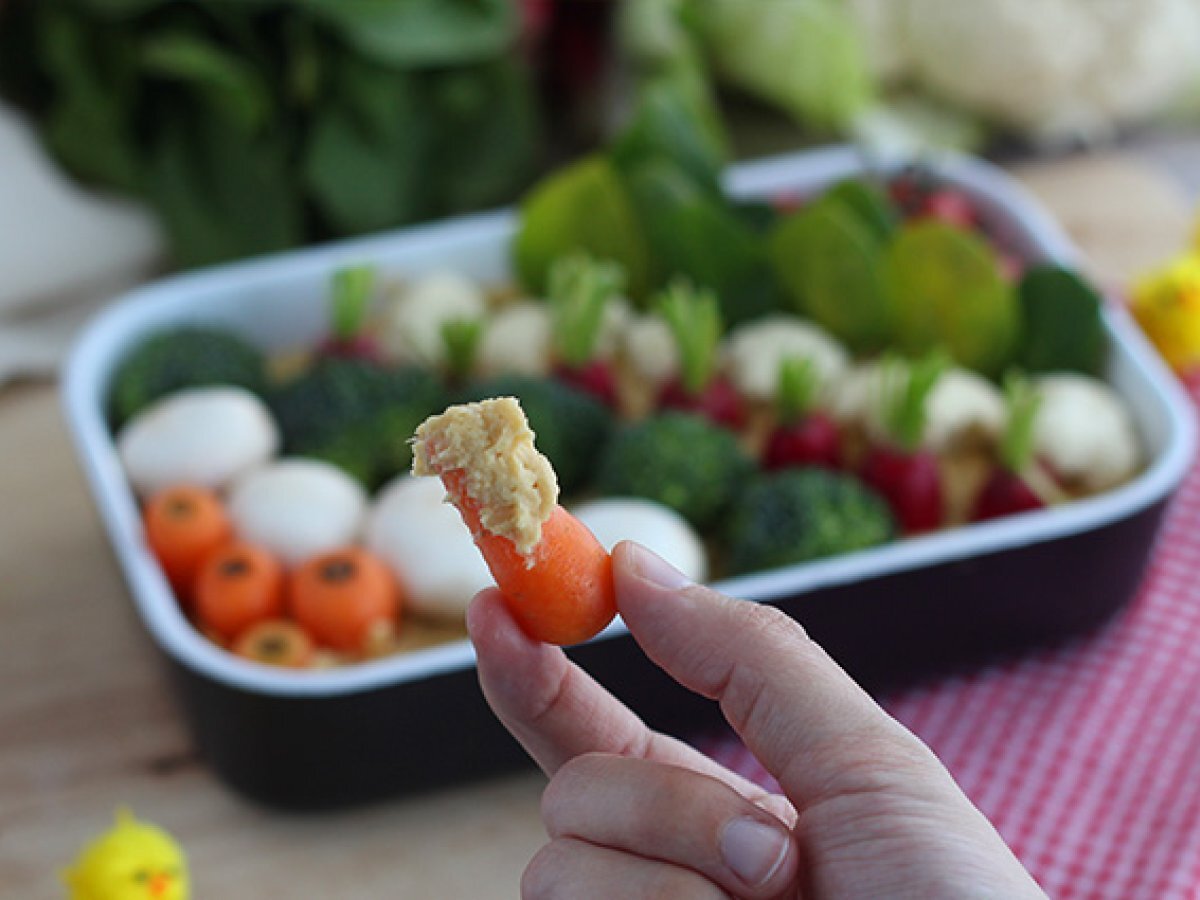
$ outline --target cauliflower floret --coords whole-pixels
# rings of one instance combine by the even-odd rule
[[[811,361],[819,381],[819,395],[827,394],[830,385],[845,373],[849,365],[847,353],[839,343],[820,328],[794,316],[774,315],[737,327],[728,337],[725,349],[725,359],[733,382],[740,392],[755,401],[768,402],[774,399],[778,389],[781,364],[788,358],[801,357]]]
[[[1141,453],[1135,426],[1121,398],[1107,385],[1086,376],[1065,373],[1043,376],[1035,381],[1041,400],[1034,427],[1034,450],[1068,485],[1089,492],[1098,492],[1114,487],[1131,477],[1140,465]]]
[[[635,315],[629,302],[625,297],[615,296],[606,304],[602,321],[594,349],[596,358],[609,359],[622,347],[625,333],[635,319]]]
[[[486,322],[478,353],[477,364],[481,372],[487,375],[511,373],[542,375],[550,370],[552,347],[552,323],[549,309],[541,302],[520,302],[499,311]]]
[[[950,368],[941,374],[926,400],[926,421],[922,444],[937,453],[944,453],[971,446],[991,446],[999,440],[1007,425],[1007,409],[1001,392],[989,381],[976,373],[960,368]],[[842,424],[860,427],[873,439],[885,441],[888,437],[884,414],[885,399],[888,395],[887,368],[876,361],[855,366],[837,381],[832,404],[833,415]]]
[[[379,335],[380,343],[389,357],[399,362],[415,363],[427,366],[440,366],[446,361],[442,327],[449,322],[481,319],[486,311],[486,300],[480,287],[461,274],[449,271],[437,271],[419,277],[404,289],[384,310]]]
[[[635,374],[645,383],[656,386],[663,384],[678,374],[680,365],[675,337],[665,320],[657,314],[647,314],[633,319],[626,327],[623,336],[623,350],[626,361]]]
[[[1100,137],[1117,125],[1153,113],[1200,74],[1200,10],[1194,0],[998,0],[965,3],[942,0],[904,0],[903,34],[916,80],[945,99],[1042,138]]]

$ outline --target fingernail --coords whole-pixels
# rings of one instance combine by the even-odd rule
[[[637,576],[659,588],[667,590],[676,590],[693,583],[685,575],[655,553],[635,543],[630,543],[629,548],[631,565]]]
[[[751,818],[735,818],[724,827],[720,839],[720,850],[727,866],[747,885],[756,887],[767,883],[784,863],[791,843],[790,838],[781,828],[771,826]]]

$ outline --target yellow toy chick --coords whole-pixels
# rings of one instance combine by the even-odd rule
[[[1200,251],[1185,255],[1157,271],[1150,273],[1136,284],[1132,293],[1131,311],[1148,336],[1171,366],[1181,373],[1200,364]]]
[[[186,858],[177,843],[166,832],[154,825],[137,820],[128,809],[119,809],[114,827],[85,846],[71,867],[62,873],[63,880],[70,892],[70,900],[189,900],[190,890]]]

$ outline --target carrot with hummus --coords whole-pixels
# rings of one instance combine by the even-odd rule
[[[548,643],[568,645],[584,641],[601,631],[616,615],[610,554],[584,525],[557,503],[558,481],[548,460],[534,447],[534,436],[517,401],[509,396],[451,407],[426,421],[415,431],[413,474],[440,476],[451,503],[459,510],[507,603],[510,612],[529,636]]]

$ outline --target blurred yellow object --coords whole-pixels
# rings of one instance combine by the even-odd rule
[[[1181,371],[1200,365],[1200,249],[1182,257],[1158,271],[1150,273],[1134,286],[1131,305],[1131,311],[1147,335],[1174,369]]]
[[[71,900],[189,900],[190,890],[186,859],[178,844],[163,830],[151,824],[137,820],[126,808],[117,811],[115,825],[85,846],[71,867],[63,872],[63,880],[69,889]]]

